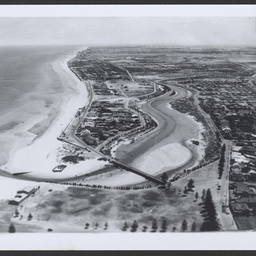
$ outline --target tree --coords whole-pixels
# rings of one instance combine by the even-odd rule
[[[85,229],[88,229],[90,225],[91,224],[87,223],[85,225]]]
[[[194,187],[194,181],[191,177],[190,180],[188,182],[187,186],[188,190],[192,190]]]
[[[19,212],[17,208],[15,212],[14,218],[19,216]]]
[[[143,229],[142,232],[146,232],[146,231],[148,227],[145,225],[144,227],[143,225]]]
[[[10,224],[9,229],[9,233],[15,233],[16,231],[16,230],[13,224]]]
[[[217,215],[215,207],[213,201],[210,189],[207,189],[206,195],[205,198],[205,207],[208,213],[209,218],[211,219],[215,219]]]
[[[212,197],[210,189],[207,189],[205,197],[204,205],[207,215],[203,224],[202,223],[201,231],[215,231],[219,230],[220,226],[220,225],[217,219],[217,214],[216,210]]]
[[[162,222],[161,228],[161,232],[165,232],[167,229],[167,222],[165,218],[164,218]]]
[[[124,225],[122,229],[122,231],[126,231],[129,226],[128,225],[126,221],[125,220]]]
[[[195,196],[196,201],[197,201],[199,196],[198,191],[197,193],[196,191]]]
[[[205,197],[206,191],[207,190],[203,189],[201,199],[202,197],[202,202],[206,201],[205,200]]]
[[[161,179],[164,183],[165,185],[167,183],[168,179],[168,174],[167,176],[166,172],[164,172],[161,177]]]
[[[225,151],[226,147],[224,143],[221,150],[221,154],[219,162],[218,169],[219,177],[217,178],[221,179],[223,173],[225,160]]]
[[[187,221],[185,220],[183,220],[181,228],[182,232],[185,232],[187,229]]]
[[[191,231],[194,232],[195,232],[196,228],[196,223],[194,221],[191,226]]]
[[[152,224],[152,232],[156,232],[157,228],[158,228],[156,219],[153,219]]]
[[[137,221],[135,219],[131,227],[131,232],[136,232],[138,227]]]
[[[32,220],[33,217],[31,213],[28,215],[28,219],[29,221]]]
[[[226,147],[225,142],[222,147],[222,153],[224,153],[226,149]]]

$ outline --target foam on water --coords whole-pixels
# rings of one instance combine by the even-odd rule
[[[61,102],[67,93],[76,93],[75,86],[69,81],[65,82],[58,72],[57,68],[53,64],[82,48],[77,46],[30,46],[22,47],[0,47],[0,58],[2,62],[0,66],[0,143],[1,147],[0,154],[0,165],[4,164],[8,159],[10,150],[26,145],[27,143],[43,133],[57,114]]]

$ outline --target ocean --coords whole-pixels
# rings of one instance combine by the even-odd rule
[[[77,93],[75,86],[70,80],[66,83],[58,69],[61,67],[53,64],[62,61],[69,56],[75,56],[76,52],[83,48],[80,46],[18,46],[16,47],[0,47],[0,61],[1,59],[0,71],[0,165],[5,164],[8,160],[10,151],[18,148],[25,144],[30,140],[39,136],[44,132],[58,112],[59,105],[68,93]]]

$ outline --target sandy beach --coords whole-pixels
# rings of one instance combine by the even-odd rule
[[[38,180],[52,179],[55,180],[72,177],[97,169],[102,166],[103,168],[103,163],[99,164],[98,160],[92,159],[84,162],[78,165],[67,164],[67,168],[64,169],[62,173],[55,173],[51,170],[59,164],[57,160],[58,147],[59,149],[63,143],[57,139],[57,138],[76,113],[78,108],[82,107],[86,104],[88,96],[85,84],[78,79],[70,70],[67,66],[67,63],[74,55],[57,60],[53,64],[53,68],[59,75],[63,86],[66,91],[65,96],[59,101],[59,112],[52,118],[50,126],[44,131],[38,127],[44,126],[44,121],[48,123],[49,116],[39,115],[28,121],[23,127],[23,132],[28,135],[22,137],[16,147],[13,147],[10,153],[9,161],[5,165],[1,166],[1,169],[10,173],[28,172],[28,174],[23,176],[23,178]],[[37,130],[38,134],[34,134],[32,130]]]

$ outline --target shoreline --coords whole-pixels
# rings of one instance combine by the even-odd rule
[[[203,137],[201,136],[205,129],[201,122],[196,121],[195,117],[187,114],[183,114],[188,118],[195,123],[198,127],[198,133],[193,137],[187,140],[182,139],[175,142],[175,135],[170,134],[170,137],[174,136],[174,142],[169,143],[163,142],[156,145],[156,148],[150,148],[147,152],[136,158],[133,162],[134,166],[139,167],[135,165],[142,161],[140,160],[146,161],[146,159],[152,157],[151,153],[156,156],[163,153],[159,150],[163,147],[177,144],[183,147],[189,151],[189,154],[179,164],[175,165],[170,164],[169,166],[164,167],[159,170],[154,172],[153,175],[158,176],[165,172],[171,177],[171,176],[180,171],[184,169],[191,168],[198,165],[205,155],[204,151],[206,147],[207,143]],[[199,141],[199,145],[197,146],[190,142],[193,140]],[[158,161],[155,156],[154,161]],[[184,153],[182,151],[183,155],[184,157]],[[179,113],[182,114],[184,113]]]
[[[68,123],[74,116],[78,108],[83,107],[88,99],[87,91],[85,87],[86,85],[78,79],[68,67],[67,62],[75,55],[73,53],[61,57],[55,60],[51,65],[53,69],[58,75],[63,86],[64,94],[58,105],[58,113],[34,121],[31,129],[31,123],[28,122],[25,129],[28,134],[33,134],[28,131],[38,125],[49,123],[49,117],[52,121],[46,130],[41,129],[38,135],[34,134],[22,144],[19,143],[18,147],[13,148],[10,153],[8,162],[0,167],[4,171],[8,172],[11,174],[16,172],[27,171],[34,176],[38,175],[40,173],[52,173],[52,169],[58,164],[56,160],[56,155],[54,152],[63,144],[56,139]],[[29,161],[25,161],[24,159],[30,159]],[[75,50],[76,54],[79,51]],[[26,175],[22,176],[26,178]]]

